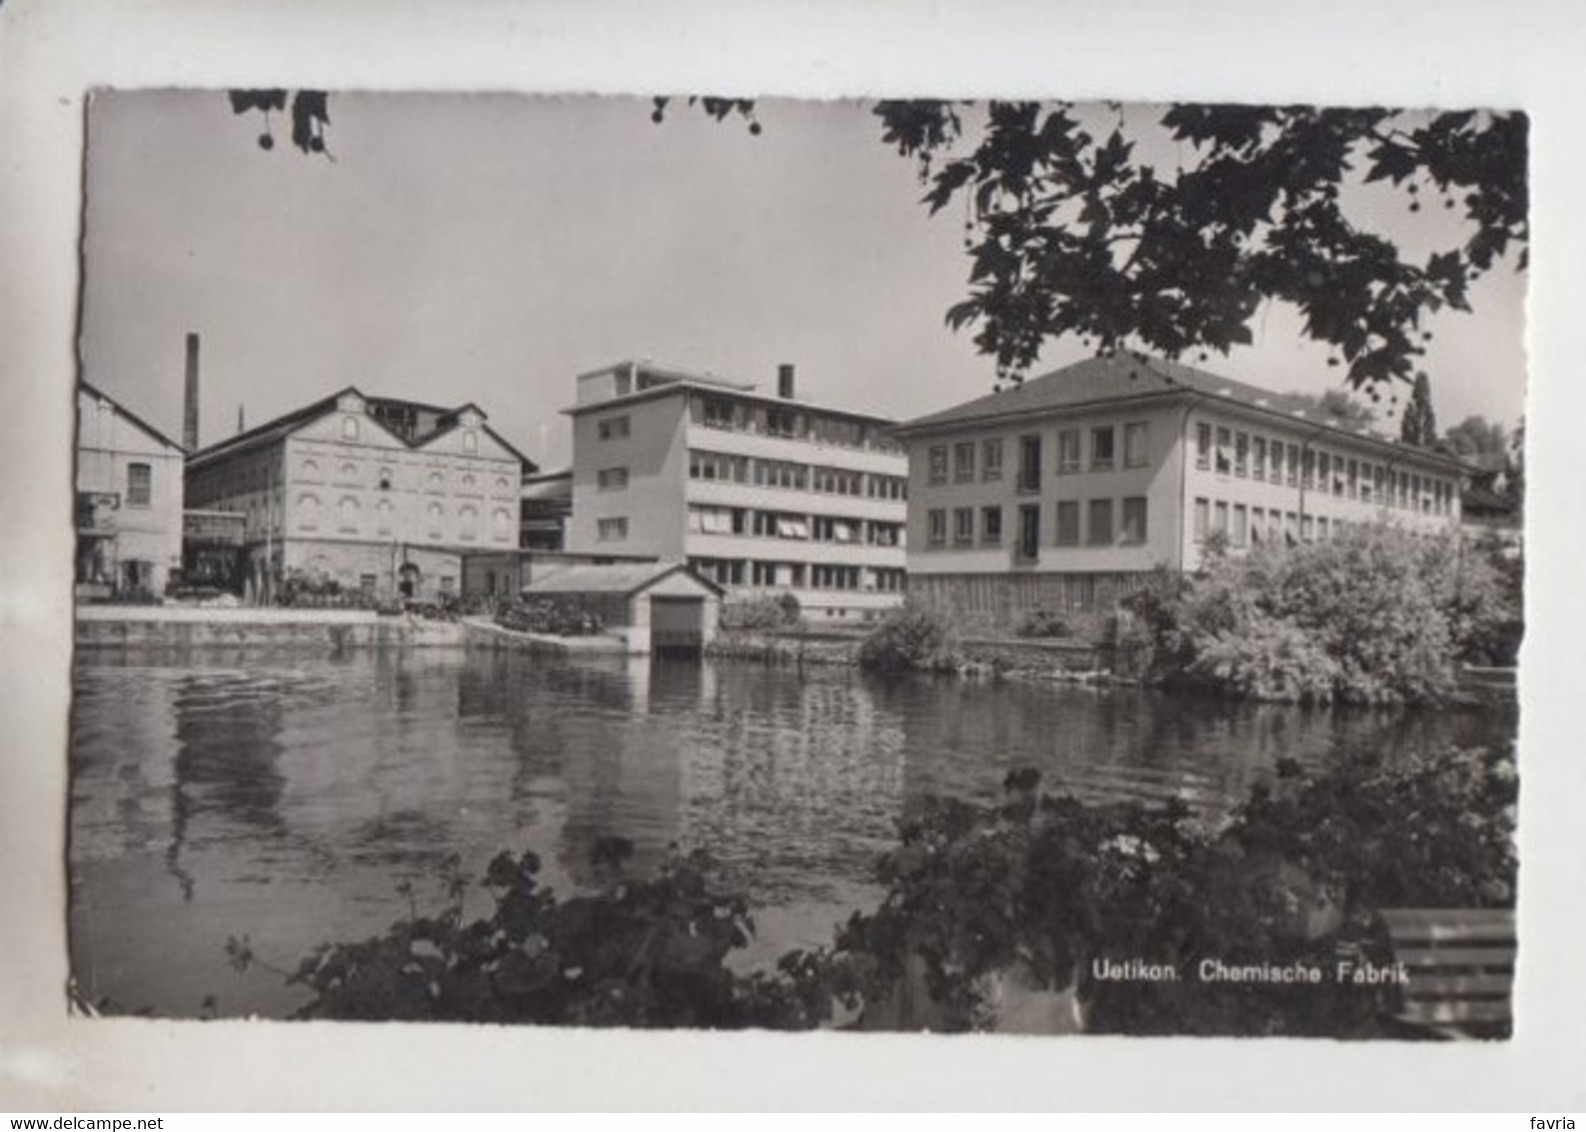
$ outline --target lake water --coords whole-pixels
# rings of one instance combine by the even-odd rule
[[[224,958],[227,937],[247,935],[259,956],[288,969],[320,942],[372,936],[408,910],[439,907],[445,861],[457,854],[472,879],[498,850],[535,849],[560,893],[590,883],[589,848],[605,835],[633,841],[639,868],[655,863],[672,844],[708,850],[722,881],[748,895],[760,930],[745,963],[767,962],[788,948],[829,942],[833,924],[879,897],[870,874],[908,800],[933,792],[992,799],[1010,768],[1036,766],[1047,785],[1093,800],[1181,798],[1214,821],[1286,755],[1314,765],[1345,749],[1419,750],[1508,739],[1515,720],[1491,713],[1369,713],[1221,704],[1142,691],[928,679],[881,682],[844,668],[772,668],[743,662],[555,661],[520,653],[443,651],[312,656],[208,650],[86,653],[77,660],[71,746],[70,857],[73,970],[87,998],[166,1015],[286,1014],[303,999],[268,970],[233,971]]]

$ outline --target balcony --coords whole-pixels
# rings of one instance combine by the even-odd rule
[[[76,524],[79,535],[100,536],[111,536],[117,533],[121,498],[118,492],[78,492],[76,496]]]

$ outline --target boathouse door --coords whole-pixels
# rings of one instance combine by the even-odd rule
[[[650,599],[651,650],[658,655],[699,655],[704,642],[705,600],[704,596],[651,594]]]

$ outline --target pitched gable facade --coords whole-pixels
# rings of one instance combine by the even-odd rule
[[[352,388],[195,454],[187,466],[188,506],[246,515],[247,581],[253,593],[266,595],[293,571],[387,599],[401,593],[422,600],[457,592],[462,552],[480,548],[506,549],[516,545],[519,486],[526,460],[485,425],[485,414],[472,404],[453,411],[368,396]]]

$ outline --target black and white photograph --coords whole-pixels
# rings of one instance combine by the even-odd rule
[[[190,1111],[1505,1109],[1554,1128],[1583,1102],[1572,1036],[1586,1002],[1577,814],[1586,782],[1572,706],[1580,674],[1577,369],[1586,260],[1574,214],[1586,156],[1575,139],[1586,22],[1544,3],[1367,5],[969,3],[472,0],[272,7],[247,0],[0,0],[0,721],[0,1110],[158,1119]]]
[[[88,107],[78,416],[69,829],[71,1004],[83,1013],[668,1028],[1452,1039],[1508,1037],[1515,956],[1517,660],[1523,633],[1527,116],[1516,110],[1085,102],[485,96],[253,89],[95,92]]]

